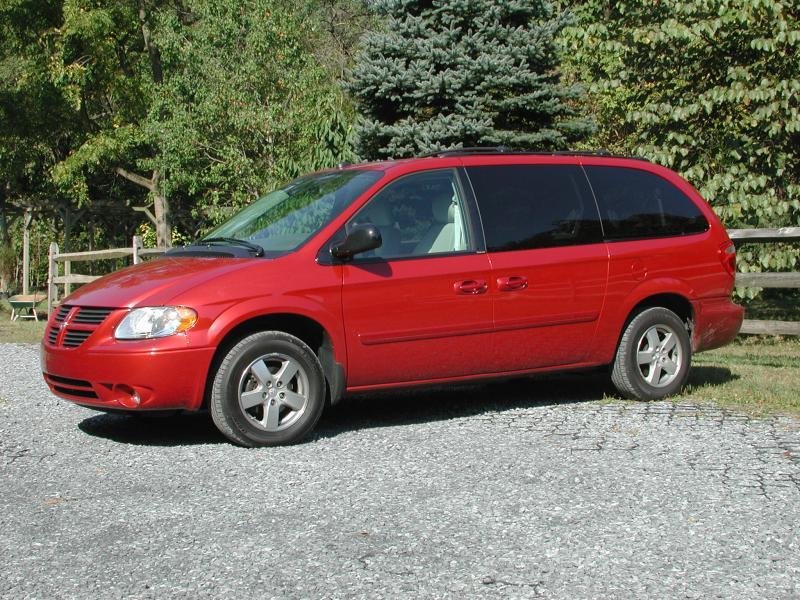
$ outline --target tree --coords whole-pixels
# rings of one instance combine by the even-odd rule
[[[41,0],[17,0],[3,3],[0,7],[0,92],[0,290],[6,291],[12,288],[11,278],[18,259],[12,243],[12,225],[27,208],[35,208],[39,214],[46,213],[56,194],[50,178],[41,175],[63,156],[64,140],[70,133],[69,106],[60,89],[50,80],[47,60],[50,37],[49,33],[60,21],[60,11],[49,2]]]
[[[581,94],[578,86],[561,85],[556,37],[570,19],[566,12],[555,13],[549,3],[541,0],[379,0],[376,7],[385,20],[384,29],[366,35],[348,88],[356,99],[363,120],[358,128],[359,152],[369,158],[406,156],[455,146],[498,145],[545,150],[563,148],[591,131],[590,123],[576,115],[574,104]]]
[[[314,54],[317,39],[321,34],[312,20],[274,0],[191,0],[183,13],[162,12],[154,33],[159,41],[165,76],[163,84],[157,89],[142,128],[156,151],[144,164],[167,173],[163,190],[175,197],[193,198],[195,215],[207,224],[217,222],[235,208],[303,172],[331,166],[347,158],[351,111],[331,72],[320,66]]]
[[[61,188],[84,204],[91,204],[97,191],[107,194],[117,175],[147,191],[152,203],[158,245],[169,245],[176,221],[189,233],[220,220],[238,206],[304,170],[330,166],[346,157],[351,112],[329,71],[319,66],[314,55],[315,41],[320,34],[307,16],[278,0],[187,0],[179,4],[149,0],[127,0],[99,4],[82,0],[68,0],[60,38],[62,77],[68,81],[85,122],[86,138],[54,171]]]
[[[590,105],[600,125],[595,141],[617,150],[637,154],[679,171],[709,199],[727,226],[758,227],[800,225],[800,60],[800,9],[797,4],[773,0],[708,0],[703,2],[631,0],[612,3],[596,0],[576,4],[580,25],[568,32],[568,52],[578,79],[591,81]],[[767,246],[738,253],[742,270],[790,268],[797,262],[797,249]]]

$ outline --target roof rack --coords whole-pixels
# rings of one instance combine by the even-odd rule
[[[577,156],[598,157],[621,158],[650,162],[646,158],[638,156],[630,156],[614,154],[604,149],[600,149],[592,151],[575,151],[571,150],[557,151],[540,151],[525,149],[517,149],[500,145],[502,146],[483,147],[479,146],[473,147],[455,148],[427,153],[419,156],[416,158],[450,157],[477,154],[501,154],[524,155],[553,156]]]
[[[435,151],[417,156],[417,158],[445,157],[450,156],[456,156],[474,154],[502,154],[515,152],[515,150],[505,146],[481,146],[454,148]]]

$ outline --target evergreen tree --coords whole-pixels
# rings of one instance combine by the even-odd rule
[[[378,0],[376,7],[385,20],[385,29],[366,34],[348,88],[355,98],[363,118],[358,129],[358,150],[364,158],[399,157],[458,146],[497,145],[544,150],[562,148],[590,133],[591,123],[577,116],[572,104],[580,95],[579,87],[562,85],[558,71],[559,61],[556,37],[569,20],[567,12],[555,13],[548,2],[541,0]]]

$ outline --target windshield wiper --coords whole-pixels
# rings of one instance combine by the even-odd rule
[[[216,243],[222,243],[244,247],[253,252],[256,257],[260,257],[264,255],[264,249],[260,245],[244,240],[232,237],[212,237],[203,239],[202,239],[194,244],[199,245],[207,244],[210,245]]]

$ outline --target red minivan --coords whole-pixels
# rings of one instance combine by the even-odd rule
[[[257,446],[296,443],[313,429],[327,401],[334,403],[346,394],[376,389],[608,366],[614,384],[626,398],[657,399],[679,392],[688,375],[692,353],[726,344],[738,333],[744,311],[730,300],[735,270],[735,248],[708,204],[676,173],[646,161],[598,154],[532,154],[500,150],[451,150],[427,157],[350,166],[302,177],[254,202],[194,245],[174,249],[158,260],[121,270],[83,287],[65,299],[50,318],[42,344],[42,372],[53,394],[95,409],[136,411],[208,409],[221,432],[238,445]]]

